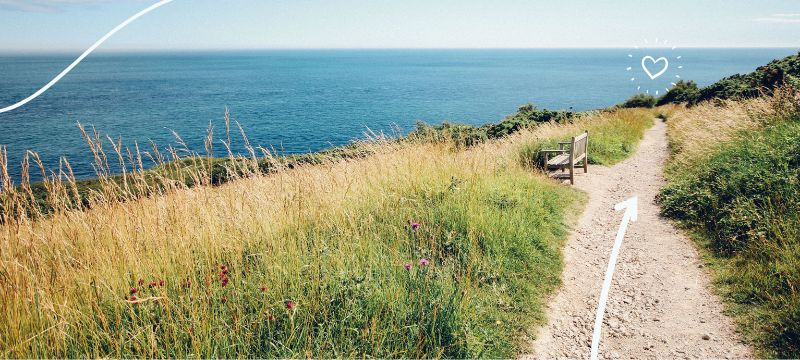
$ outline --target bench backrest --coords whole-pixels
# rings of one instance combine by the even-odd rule
[[[581,134],[572,138],[572,142],[570,154],[571,162],[573,164],[586,158],[587,154],[588,140],[588,131]]]

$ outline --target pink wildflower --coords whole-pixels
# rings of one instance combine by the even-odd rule
[[[411,269],[413,265],[410,263],[406,263],[405,265],[404,263],[404,268],[407,270],[411,270]]]
[[[424,258],[423,258],[419,260],[419,265],[424,266],[428,266],[430,262],[428,259]]]
[[[286,305],[287,309],[292,310],[295,306],[295,305],[292,300],[290,300],[286,302]]]
[[[136,294],[138,291],[138,289],[134,287],[133,287],[131,288],[130,289],[130,294]]]
[[[410,224],[411,228],[416,231],[417,230],[420,228],[420,224],[417,222],[412,221]]]

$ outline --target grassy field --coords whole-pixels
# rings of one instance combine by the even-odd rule
[[[625,110],[587,115],[566,124],[549,123],[464,149],[447,141],[430,143],[379,141],[361,145],[372,155],[304,164],[260,174],[255,156],[238,159],[240,178],[217,186],[188,186],[182,181],[163,181],[155,188],[140,169],[125,174],[127,190],[101,176],[100,186],[84,199],[67,173],[43,184],[52,213],[44,219],[28,211],[36,200],[28,186],[16,187],[3,176],[4,223],[0,225],[0,357],[416,357],[512,357],[522,345],[520,336],[542,320],[542,302],[558,283],[562,265],[560,254],[569,219],[576,218],[584,195],[529,170],[524,159],[531,143],[561,139],[585,128],[593,133],[590,151],[596,152],[595,163],[614,162],[630,153],[652,119],[651,111]],[[213,175],[206,166],[195,166],[187,176],[209,185]],[[99,159],[125,158],[100,154]],[[77,211],[73,204],[89,201]]]
[[[666,215],[679,220],[694,232],[694,236],[706,251],[706,258],[714,271],[719,291],[738,321],[739,327],[763,357],[800,358],[800,116],[797,93],[784,90],[772,98],[761,98],[738,102],[705,103],[689,109],[673,113],[668,119],[670,146],[674,156],[667,170],[668,184],[661,192],[661,201]]]

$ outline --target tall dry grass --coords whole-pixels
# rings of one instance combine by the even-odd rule
[[[0,357],[362,357],[508,357],[517,349],[519,334],[541,319],[543,297],[558,283],[566,218],[577,209],[581,195],[527,170],[518,160],[519,143],[566,133],[590,124],[597,126],[618,120],[613,114],[587,116],[577,124],[543,126],[520,135],[459,151],[449,143],[410,143],[376,140],[362,144],[372,156],[280,169],[272,174],[259,173],[258,158],[273,156],[266,150],[248,146],[245,156],[230,154],[230,130],[221,141],[240,179],[214,188],[209,160],[218,141],[209,129],[205,152],[181,159],[179,148],[162,151],[154,145],[146,152],[86,130],[101,185],[87,200],[79,197],[68,163],[48,174],[32,152],[24,161],[22,186],[12,184],[2,160],[2,221],[0,233]],[[46,177],[47,201],[53,210],[47,217],[39,213],[27,174],[33,163]],[[146,157],[167,169],[180,161],[196,161],[196,167],[175,167],[169,177],[143,169]],[[124,182],[110,181],[113,161],[123,171]],[[202,185],[189,188],[174,178],[175,172]]]
[[[679,172],[681,167],[691,167],[684,161],[701,161],[714,152],[717,147],[732,140],[739,134],[744,131],[760,129],[777,116],[777,109],[774,105],[774,100],[763,97],[739,101],[731,100],[722,100],[711,102],[704,102],[699,105],[688,108],[676,105],[668,105],[664,107],[668,112],[667,123],[669,138],[669,146],[674,158],[672,168]]]

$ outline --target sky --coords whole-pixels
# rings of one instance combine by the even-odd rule
[[[101,50],[161,50],[295,48],[535,48],[572,47],[629,47],[641,45],[644,39],[667,39],[671,45],[682,47],[800,47],[800,1],[678,0],[672,1],[624,0],[615,1],[457,0],[177,0],[137,20],[110,39]],[[156,1],[152,0],[0,0],[0,52],[72,51],[85,49],[121,22]]]

